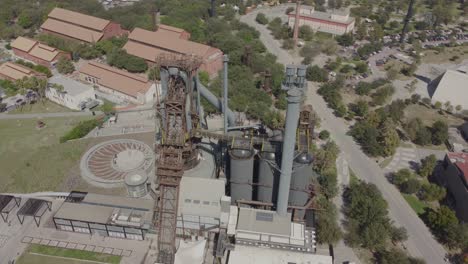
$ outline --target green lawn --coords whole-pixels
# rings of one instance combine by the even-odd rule
[[[426,208],[427,208],[427,205],[421,201],[415,196],[414,195],[402,194],[405,199],[408,203],[418,215],[420,215],[424,213]]]
[[[37,119],[0,120],[0,192],[18,192],[53,191],[57,189],[67,175],[71,167],[75,166],[77,162],[86,148],[87,144],[86,140],[75,141],[59,144],[59,138],[76,125],[79,121],[88,119],[91,117],[67,117],[65,118],[48,118],[40,120],[46,123],[46,127],[41,129],[36,129]]]
[[[79,250],[71,249],[66,249],[41,245],[31,245],[28,249],[26,253],[22,255],[18,261],[18,264],[57,264],[61,263],[68,264],[96,263],[103,263],[118,264],[121,260],[121,256],[115,256],[111,255]]]
[[[43,100],[43,101],[35,103],[36,104],[24,105],[21,109],[21,107],[12,111],[8,112],[8,114],[16,114],[35,113],[45,113],[66,112],[70,112],[75,111],[68,108],[67,108],[55,103],[48,100]]]

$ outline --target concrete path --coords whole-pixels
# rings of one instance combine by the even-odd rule
[[[383,197],[388,202],[390,216],[397,226],[404,226],[408,231],[409,238],[407,244],[408,253],[415,257],[420,257],[426,260],[427,263],[444,263],[444,259],[446,252],[442,246],[435,240],[430,231],[423,222],[407,203],[397,189],[385,178],[383,170],[371,159],[364,154],[359,145],[355,142],[353,138],[347,135],[349,127],[343,120],[334,116],[332,110],[328,108],[326,103],[320,95],[316,92],[318,88],[317,84],[309,82],[308,85],[307,97],[305,103],[313,106],[315,110],[322,120],[322,128],[330,131],[332,137],[343,152],[343,155],[348,162],[350,167],[360,179],[375,184],[382,193]],[[278,44],[266,30],[260,30],[262,43],[263,42],[269,51],[276,55],[281,54],[278,58],[280,63],[287,64],[291,62],[291,57],[288,58],[285,52],[277,51],[281,50]],[[257,24],[252,17],[255,18],[255,12],[241,18],[242,21],[257,28]],[[266,9],[261,12],[267,13]]]
[[[4,113],[0,114],[0,120],[4,119],[24,119],[39,118],[43,118],[64,117],[71,117],[88,116],[92,116],[92,112],[62,112],[58,113],[41,113],[21,114],[8,114]],[[97,115],[102,113],[98,111],[97,111],[94,113]]]
[[[337,183],[339,190],[337,195],[333,201],[337,207],[338,213],[338,220],[342,230],[345,230],[344,225],[345,217],[343,211],[343,192],[345,188],[349,185],[350,178],[349,169],[348,163],[343,154],[340,154],[336,161],[337,173]],[[345,261],[353,262],[357,264],[360,263],[359,259],[352,249],[346,245],[343,240],[340,240],[334,248],[334,263],[345,263]]]

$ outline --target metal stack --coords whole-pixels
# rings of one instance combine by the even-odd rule
[[[248,201],[252,200],[253,190],[252,181],[253,183],[254,159],[254,151],[251,142],[248,140],[238,140],[233,142],[229,151],[230,161],[230,193],[232,202],[235,203],[239,200],[244,200]]]
[[[258,198],[258,201],[275,204],[277,200],[279,180],[279,172],[278,168],[277,155],[274,148],[263,148],[259,155],[258,176],[258,190],[257,194]]]

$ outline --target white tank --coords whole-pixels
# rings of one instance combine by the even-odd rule
[[[139,171],[135,172],[133,172],[127,175],[124,180],[125,181],[125,185],[127,188],[128,196],[130,197],[139,198],[144,196],[148,193],[147,186],[148,177],[145,172]]]

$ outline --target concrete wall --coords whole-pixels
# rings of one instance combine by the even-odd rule
[[[93,89],[90,89],[83,92],[75,96],[71,96],[70,94],[57,92],[54,88],[48,88],[46,91],[46,97],[50,100],[56,103],[71,109],[76,110],[81,110],[80,103],[88,100],[89,99],[93,99],[95,98],[95,94]]]

